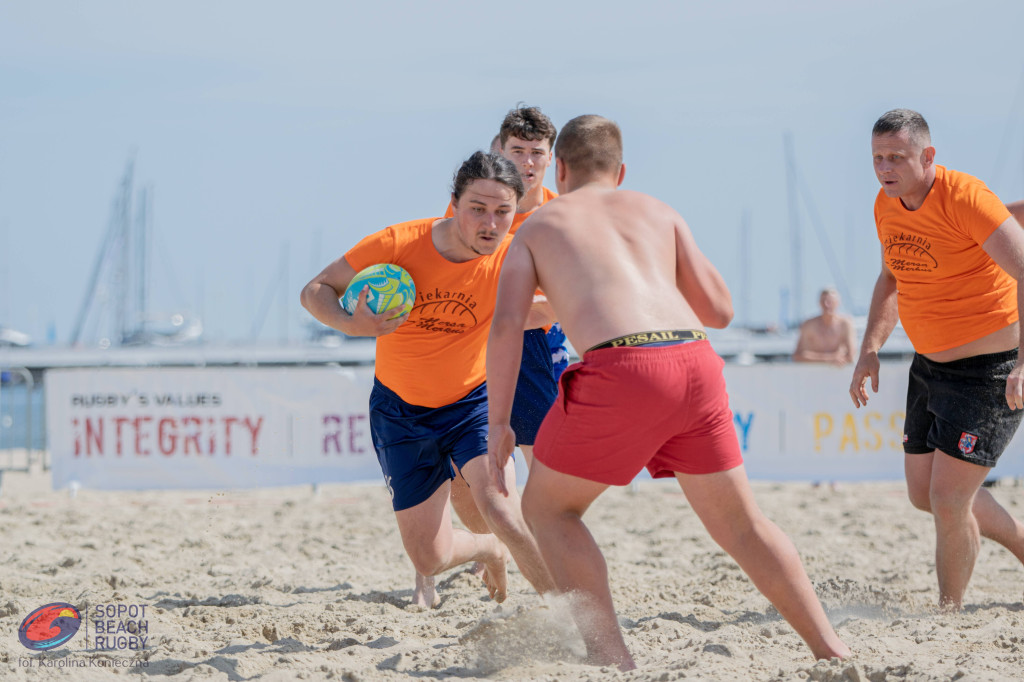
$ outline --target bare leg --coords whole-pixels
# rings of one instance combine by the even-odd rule
[[[531,469],[534,461],[533,454],[533,445],[527,445],[521,444],[517,446],[523,454],[528,469]]]
[[[985,536],[1006,547],[1020,560],[1024,557],[1024,527],[1001,506],[989,492],[979,487],[991,470],[946,455],[939,450],[927,455],[906,455],[905,468],[911,500],[916,506],[932,513],[936,529],[936,569],[939,585],[941,607],[956,610],[960,609],[980,548],[980,537]]]
[[[404,546],[418,573],[425,576],[432,576],[459,565],[472,561],[482,561],[487,568],[487,585],[489,593],[497,601],[504,601],[507,590],[507,578],[505,568],[508,558],[507,549],[492,535],[475,534],[452,527],[449,505],[450,483],[446,482],[427,500],[411,508],[395,512]]]
[[[980,534],[984,537],[994,541],[1006,548],[1024,564],[1024,525],[999,504],[988,489],[979,487],[975,495],[972,509]],[[932,513],[931,498],[933,461],[940,457],[951,459],[939,450],[932,453],[917,455],[905,455],[905,468],[910,500],[916,508]],[[986,474],[992,470],[985,469]]]
[[[573,617],[586,645],[589,659],[594,665],[615,665],[625,671],[636,667],[623,639],[616,616],[609,586],[605,560],[597,544],[583,522],[582,517],[588,507],[608,486],[557,472],[536,460],[531,468],[523,499],[523,511],[559,591],[570,595]]]
[[[437,607],[440,603],[440,598],[436,591],[434,576],[424,576],[417,572],[415,575],[415,585],[412,604],[432,608]]]
[[[480,534],[490,533],[491,531],[476,505],[469,486],[461,472],[456,467],[456,477],[452,480],[451,497],[452,506],[462,523],[470,532]]]
[[[462,523],[470,532],[478,534],[487,534],[491,531],[476,505],[468,484],[457,467],[456,476],[452,483],[452,506]],[[475,562],[470,572],[480,578],[484,579],[485,565],[481,562]]]
[[[808,645],[816,659],[850,656],[850,650],[838,637],[828,620],[791,541],[778,527],[764,516],[754,501],[744,468],[740,466],[727,471],[702,475],[675,474],[685,495],[713,539],[732,556],[758,589],[776,608]]]
[[[456,467],[456,476],[451,483],[451,504],[463,525],[472,533],[479,534],[487,534],[491,532],[472,499],[468,484]],[[433,576],[427,576],[417,573],[415,579],[415,585],[413,603],[419,605],[435,607],[440,604],[440,598],[436,592]],[[482,562],[476,561],[471,569],[471,573],[482,579],[484,578],[485,567]]]
[[[540,595],[555,590],[554,582],[541,556],[536,542],[523,517],[520,499],[515,484],[515,464],[510,458],[505,467],[505,479],[510,492],[506,497],[497,487],[493,460],[486,453],[467,462],[462,469],[476,504],[492,531],[507,547],[523,575]]]

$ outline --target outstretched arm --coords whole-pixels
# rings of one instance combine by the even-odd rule
[[[408,319],[408,313],[397,318],[389,319],[390,311],[375,315],[366,303],[367,291],[366,286],[360,293],[354,313],[350,315],[341,307],[339,299],[348,285],[357,273],[342,256],[329,265],[303,288],[300,298],[302,305],[319,321],[327,326],[351,336],[381,336],[392,332]]]
[[[511,411],[522,355],[524,327],[537,285],[537,277],[531,253],[518,234],[510,246],[501,271],[495,311],[488,340],[486,366],[487,375],[489,427],[488,438],[488,454],[494,461],[499,489],[507,495],[508,491],[504,478],[504,467],[515,446],[515,435],[510,426]]]
[[[985,240],[983,248],[993,260],[1017,282],[1017,295],[1018,317],[1024,312],[1024,232],[1014,217],[1010,217]],[[1024,409],[1024,366],[1022,366],[1022,359],[1019,355],[1017,362],[1007,378],[1005,396],[1010,409]],[[1024,344],[1024,323],[1018,320],[1021,338],[1018,345]],[[1020,208],[1024,212],[1024,205]]]
[[[878,393],[880,363],[877,354],[898,322],[897,287],[895,278],[884,261],[883,255],[881,270],[874,289],[868,315],[868,320],[858,360],[855,367],[849,392],[856,407],[867,406],[868,398],[865,383],[870,377],[872,391]]]
[[[702,323],[708,327],[725,328],[732,319],[734,313],[730,293],[724,280],[717,270],[699,249],[688,226],[681,216],[675,213],[676,235],[676,280],[678,288]]]

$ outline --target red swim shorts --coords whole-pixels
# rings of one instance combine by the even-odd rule
[[[707,340],[657,347],[609,348],[585,352],[582,361],[569,367],[560,377],[558,397],[542,424],[535,443],[534,455],[549,468],[566,474],[609,485],[627,485],[645,466],[654,478],[671,477],[674,473],[705,474],[733,469],[743,463],[722,372],[724,363]]]

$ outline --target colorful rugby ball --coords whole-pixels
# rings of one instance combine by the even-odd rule
[[[409,273],[400,266],[392,264],[375,264],[362,270],[352,279],[341,298],[341,305],[350,315],[354,313],[360,293],[365,286],[370,287],[367,296],[367,304],[376,313],[395,310],[396,314],[392,318],[401,316],[411,310],[415,299],[415,285]]]

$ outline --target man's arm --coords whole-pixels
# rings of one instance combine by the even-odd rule
[[[1024,226],[1024,200],[1022,200],[1006,204],[1006,206],[1010,211],[1012,215],[1019,225]]]
[[[844,365],[853,362],[856,351],[856,332],[853,319],[848,317],[843,317],[844,335],[844,343],[840,348],[840,352],[838,362]]]
[[[865,385],[866,380],[870,377],[872,391],[877,393],[878,389],[880,364],[878,358],[878,352],[894,329],[898,321],[897,286],[895,278],[885,262],[883,255],[881,271],[875,285],[869,310],[867,325],[849,391],[856,407],[867,406],[868,397]]]
[[[488,453],[495,463],[495,472],[500,490],[507,495],[508,491],[504,477],[504,467],[515,446],[515,435],[510,426],[511,411],[520,367],[523,344],[523,331],[537,285],[537,277],[531,253],[521,237],[522,232],[513,239],[502,267],[494,315],[488,340],[486,362],[489,424],[488,441]]]
[[[715,267],[699,249],[688,226],[681,216],[673,211],[676,225],[676,278],[677,286],[695,313],[704,325],[714,328],[725,328],[732,320],[734,313],[730,293],[724,280]]]
[[[806,321],[801,324],[797,345],[792,356],[793,362],[813,362],[818,361],[817,358],[813,358],[806,347],[808,344],[808,336],[813,333],[810,329],[810,322]]]
[[[392,332],[408,319],[408,314],[389,320],[390,311],[379,314],[373,313],[366,302],[368,286],[360,292],[355,312],[351,316],[341,307],[339,299],[348,285],[357,273],[348,263],[345,258],[341,257],[329,265],[303,288],[300,296],[301,304],[319,321],[327,326],[351,336],[381,336]]]
[[[1010,217],[988,237],[982,246],[988,255],[1017,282],[1017,296],[1018,318],[1024,311],[1024,255],[1024,232],[1014,218]],[[1024,366],[1022,366],[1022,359],[1019,355],[1017,362],[1007,379],[1005,396],[1010,409],[1024,409]],[[1024,326],[1019,319],[1018,324],[1020,332],[1019,348],[1024,344]]]

